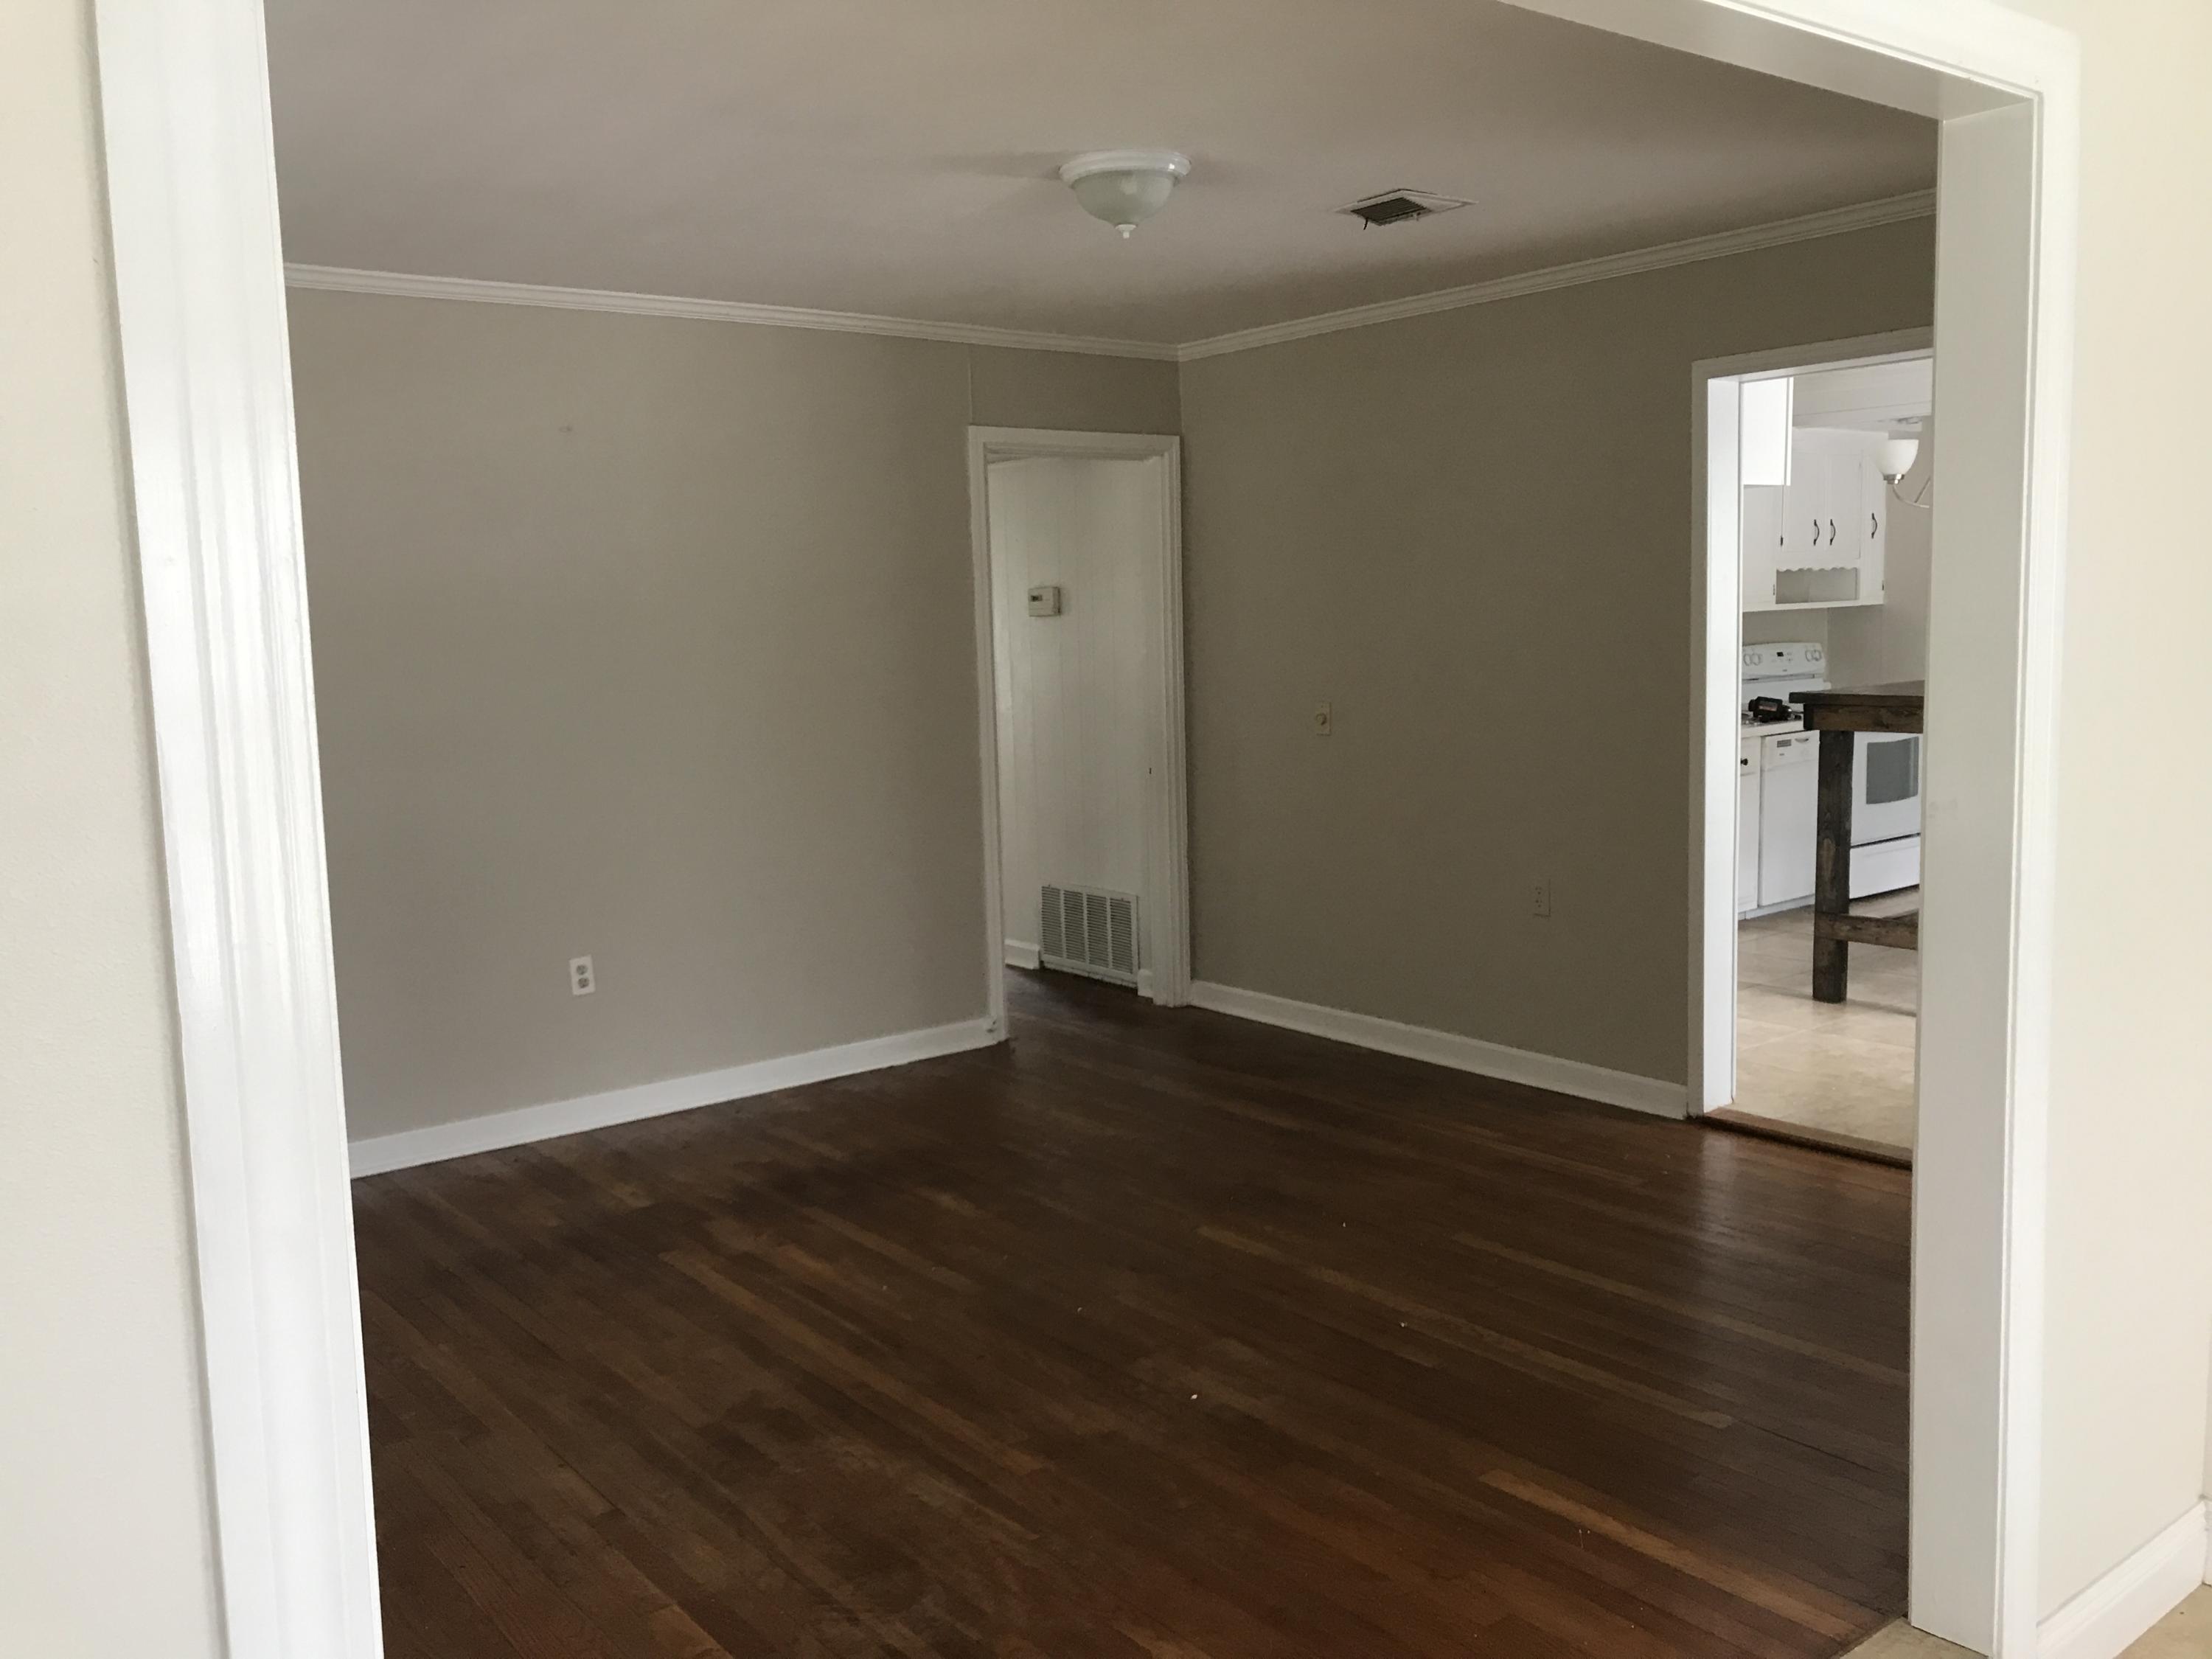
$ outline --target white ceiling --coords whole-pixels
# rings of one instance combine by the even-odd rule
[[[1935,127],[1917,118],[1479,0],[267,0],[287,258],[333,266],[798,307],[1175,343],[1927,188],[1934,183]],[[1054,173],[1071,152],[1127,145],[1182,149],[1194,169],[1165,210],[1127,243],[1081,212]],[[1417,224],[1368,231],[1331,209],[1398,186],[1474,198],[1476,206]]]

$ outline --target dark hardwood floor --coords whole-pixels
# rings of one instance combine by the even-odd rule
[[[360,1182],[356,1187],[388,1647],[393,1659],[629,1659],[648,1656],[997,1656],[1003,1659],[1600,1656],[1606,1659],[1835,1655],[1903,1607],[1908,1178],[1902,1170],[1583,1104],[1062,979],[1016,975],[1012,1046]]]

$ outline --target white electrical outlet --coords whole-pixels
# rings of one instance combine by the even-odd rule
[[[1328,736],[1333,733],[1333,713],[1331,705],[1324,702],[1316,706],[1313,718],[1315,735]]]
[[[1549,877],[1537,878],[1533,884],[1533,915],[1538,918],[1549,918],[1553,913],[1553,883]]]
[[[595,974],[592,957],[586,955],[572,958],[569,964],[569,975],[572,994],[580,996],[592,994],[596,988]]]

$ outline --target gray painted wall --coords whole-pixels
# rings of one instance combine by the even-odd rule
[[[1201,978],[1678,1082],[1686,1067],[1692,367],[1695,361],[1929,325],[1933,305],[1932,222],[1923,220],[1196,362],[1184,368],[1195,973]],[[1554,883],[1553,915],[1535,918],[1530,890],[1540,877]],[[1311,734],[1313,705],[1333,704],[1334,735]]]
[[[305,291],[290,296],[295,370],[349,1130],[358,1139],[951,1023],[982,1014],[981,818],[965,450],[969,422],[1173,428],[1174,366],[789,329]],[[591,953],[599,981],[592,997],[568,994],[567,962]]]

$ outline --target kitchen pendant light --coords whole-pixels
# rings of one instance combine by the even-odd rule
[[[1880,466],[1882,477],[1893,486],[1911,471],[1917,458],[1920,444],[1918,438],[1907,436],[1894,436],[1887,439],[1881,444]]]
[[[1175,151],[1113,150],[1085,153],[1071,159],[1059,173],[1086,212],[1118,229],[1125,239],[1164,205],[1176,182],[1189,173],[1188,158]]]

